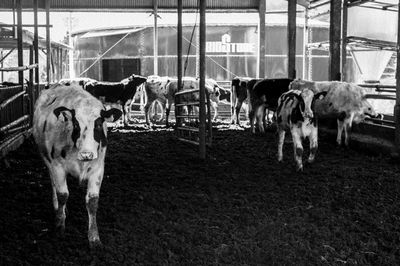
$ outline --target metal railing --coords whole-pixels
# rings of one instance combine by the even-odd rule
[[[34,104],[39,95],[40,91],[44,89],[44,85],[34,84],[28,81],[28,84],[8,86],[0,86],[0,158],[4,157],[9,151],[16,149],[31,132],[34,108]],[[29,65],[31,66],[1,69],[0,71],[23,71],[35,68],[38,65]]]
[[[200,102],[198,98],[199,93],[199,89],[193,89],[177,92],[175,95],[175,112],[176,126],[175,130],[179,140],[188,143],[199,145],[200,134],[199,125],[199,114],[194,111],[199,105],[200,107]],[[208,93],[206,90],[206,111],[207,109],[206,118],[206,145],[211,146],[212,142],[212,132],[211,109],[210,98]]]

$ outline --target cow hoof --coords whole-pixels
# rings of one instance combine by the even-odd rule
[[[89,241],[89,246],[91,251],[94,251],[101,250],[103,246],[100,240],[98,238],[97,240],[91,241]]]
[[[316,160],[314,158],[312,159],[308,158],[310,159],[307,159],[307,162],[311,164],[312,163]]]
[[[297,172],[303,172],[303,166],[297,166],[296,169]]]
[[[64,238],[65,236],[65,226],[60,225],[56,225],[55,231],[56,235],[56,237],[60,238]]]

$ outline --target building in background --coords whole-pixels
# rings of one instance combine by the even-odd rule
[[[77,76],[83,76],[101,80],[116,81],[126,77],[133,73],[146,76],[154,74],[153,63],[154,58],[153,43],[153,25],[144,25],[85,30],[73,33],[74,53],[74,64]],[[232,14],[215,14],[207,18],[206,70],[208,77],[218,80],[229,80],[236,76],[256,77],[257,45],[257,15],[253,14],[241,13],[237,19],[232,19]],[[270,78],[287,77],[287,14],[276,14],[267,16],[266,33],[266,70],[265,77]],[[158,29],[158,75],[163,76],[176,76],[177,70],[177,31],[175,21],[171,22],[160,21]],[[197,76],[198,70],[198,55],[198,24],[184,22],[183,31],[183,54],[185,76]],[[309,77],[313,80],[328,80],[328,65],[329,57],[327,52],[314,50],[309,65],[310,73]],[[311,28],[310,43],[324,41],[329,38],[329,23],[312,20],[308,22]],[[297,77],[302,77],[303,45],[303,19],[299,18],[297,29],[296,67]],[[349,58],[348,77],[356,75],[352,60]]]

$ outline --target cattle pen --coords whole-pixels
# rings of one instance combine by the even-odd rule
[[[262,0],[224,1],[216,0],[123,0],[119,1],[65,0],[0,0],[0,12],[12,12],[14,23],[0,23],[0,155],[0,265],[360,265],[400,265],[400,2],[396,0],[277,0],[285,10],[271,10],[276,1]],[[349,117],[343,111],[334,119],[320,120],[317,146],[312,146],[312,153],[318,152],[314,162],[305,162],[301,171],[296,171],[293,156],[303,153],[288,138],[283,144],[283,161],[278,162],[276,124],[262,117],[266,133],[252,134],[242,109],[234,125],[233,82],[237,75],[244,93],[251,109],[251,88],[246,87],[249,81],[285,79],[291,84],[298,80],[343,82],[345,88],[362,87],[361,101],[370,102],[369,114],[363,108],[361,116],[370,115],[352,128],[349,145],[334,142],[339,124]],[[106,16],[149,14],[155,26],[141,24],[71,32],[73,12],[92,12]],[[105,97],[83,92],[93,105],[83,104],[79,95],[88,88],[83,78],[93,85],[118,81],[120,90],[125,92],[126,82],[136,75],[145,81],[140,88],[139,104],[129,95],[126,106],[117,100],[106,106]],[[148,123],[141,119],[145,111],[139,109],[147,104],[146,86],[151,76],[166,95],[176,82],[177,91],[153,102],[152,106],[166,107],[168,117],[171,100],[175,103],[172,128],[162,122]],[[42,91],[51,92],[53,84],[69,96],[69,103],[79,103],[84,112],[66,105],[57,93],[42,101],[44,115],[39,115],[40,126],[33,127],[34,105]],[[68,33],[62,43],[50,39],[50,15],[68,12],[70,17]],[[218,108],[212,109],[211,94],[221,96],[221,88],[231,95],[229,104],[218,102]],[[58,172],[48,166],[54,162],[78,172],[79,180],[65,170]],[[40,152],[31,134],[32,128],[44,136]],[[165,14],[177,15],[173,25],[159,24]],[[217,16],[226,17],[233,12],[239,22],[225,24]],[[306,118],[304,102],[296,108],[297,121]],[[124,126],[114,122],[128,107],[127,122]],[[268,15],[279,15],[285,25],[268,22]],[[4,62],[15,50],[17,54],[12,67],[4,66]],[[3,73],[16,72],[17,82],[6,81]],[[79,150],[86,137],[92,141],[89,151]],[[32,13],[33,25],[21,19],[26,13]],[[184,23],[184,14],[197,18],[195,22]],[[309,141],[304,140],[304,154],[310,154]],[[272,43],[280,50],[280,54],[271,54]],[[183,90],[185,80],[191,81],[190,89]],[[217,110],[221,115],[213,122],[211,117]],[[98,229],[95,246],[90,240]],[[284,118],[292,122],[295,111]],[[218,81],[212,87],[207,81],[214,78]],[[312,111],[307,118],[316,125]],[[312,105],[319,99],[312,97],[308,100]],[[96,163],[103,160],[104,172]],[[78,91],[76,99],[67,92]],[[41,28],[47,37],[38,37]],[[45,23],[39,25],[40,12]],[[87,155],[76,160],[75,155]],[[266,109],[265,102],[257,102]],[[23,28],[34,28],[32,33]]]

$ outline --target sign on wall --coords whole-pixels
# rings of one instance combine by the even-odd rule
[[[229,34],[225,34],[221,36],[221,41],[218,41],[206,42],[206,53],[255,53],[256,45],[253,43],[232,43],[231,41],[231,37]]]

